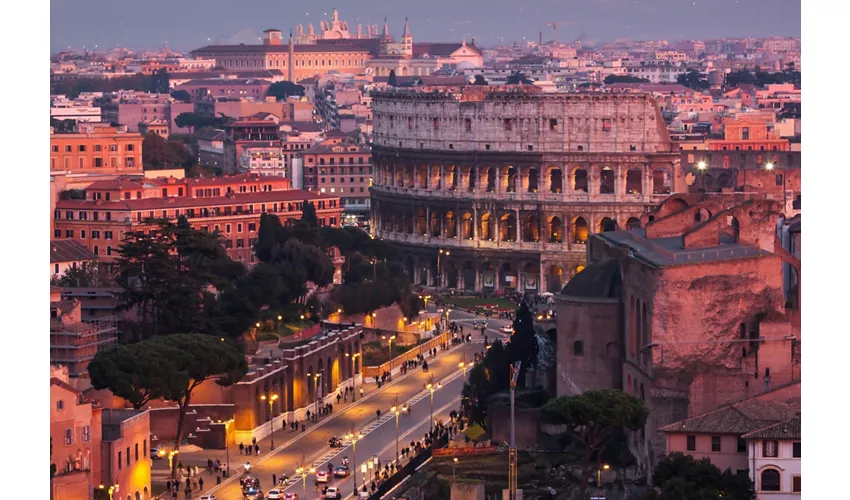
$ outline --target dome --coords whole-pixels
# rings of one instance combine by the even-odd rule
[[[609,259],[592,264],[574,276],[561,290],[560,295],[567,296],[590,298],[620,298],[622,289],[622,279],[619,261],[615,259]]]

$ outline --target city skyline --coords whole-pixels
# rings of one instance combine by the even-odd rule
[[[151,0],[145,10],[115,8],[115,2],[88,0],[89,9],[81,9],[80,2],[51,2],[51,53],[72,49],[105,50],[116,47],[126,47],[135,50],[157,49],[165,44],[176,50],[187,51],[212,43],[258,43],[264,29],[275,28],[287,31],[299,24],[313,24],[319,31],[319,22],[329,18],[334,7],[339,10],[341,19],[348,21],[353,32],[358,24],[382,24],[386,17],[392,35],[397,38],[401,33],[405,17],[409,18],[412,34],[420,41],[453,41],[475,37],[479,45],[487,46],[526,38],[536,41],[542,31],[544,41],[552,40],[553,31],[546,23],[559,22],[558,41],[582,40],[604,42],[620,39],[644,40],[655,39],[677,40],[746,37],[800,36],[800,3],[789,0],[712,0],[689,2],[670,0],[604,0],[582,1],[531,0],[501,9],[488,9],[484,0],[453,4],[440,0],[426,4],[385,4],[377,0],[368,0],[358,3],[321,0],[306,6],[287,1],[256,0],[252,9],[219,0],[210,0],[201,11],[189,4]],[[700,26],[693,26],[692,19],[700,19]]]

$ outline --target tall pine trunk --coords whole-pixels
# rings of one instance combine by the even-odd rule
[[[186,394],[184,401],[178,404],[179,406],[179,410],[177,430],[175,440],[174,451],[179,451],[179,447],[182,440],[185,420],[189,405],[191,396],[191,389]],[[172,462],[171,473],[171,477],[172,481],[176,479],[177,472],[177,468],[179,461],[179,452]]]

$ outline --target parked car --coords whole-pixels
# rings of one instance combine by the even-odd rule
[[[350,471],[348,467],[344,466],[337,466],[334,471],[334,476],[336,477],[340,477],[344,478],[350,475]]]
[[[275,488],[276,489],[271,489],[266,496],[266,500],[281,500],[283,497],[283,491]]]
[[[328,483],[329,481],[329,473],[325,470],[321,470],[316,472],[316,481],[320,483]]]
[[[199,500],[216,500],[216,497],[213,495],[204,495],[200,497],[199,496]]]
[[[159,452],[161,450],[160,449],[156,447],[152,447],[149,451],[151,459],[156,460],[164,458],[164,452],[161,456]]]

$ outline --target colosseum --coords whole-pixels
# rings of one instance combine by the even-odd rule
[[[394,243],[404,253],[406,270],[418,285],[485,291],[514,290],[520,292],[557,291],[585,265],[585,243],[590,233],[640,226],[640,217],[673,192],[687,191],[679,153],[675,151],[658,107],[651,96],[642,94],[546,93],[527,86],[468,86],[460,88],[393,89],[373,92],[375,182],[371,188],[374,236]]]

